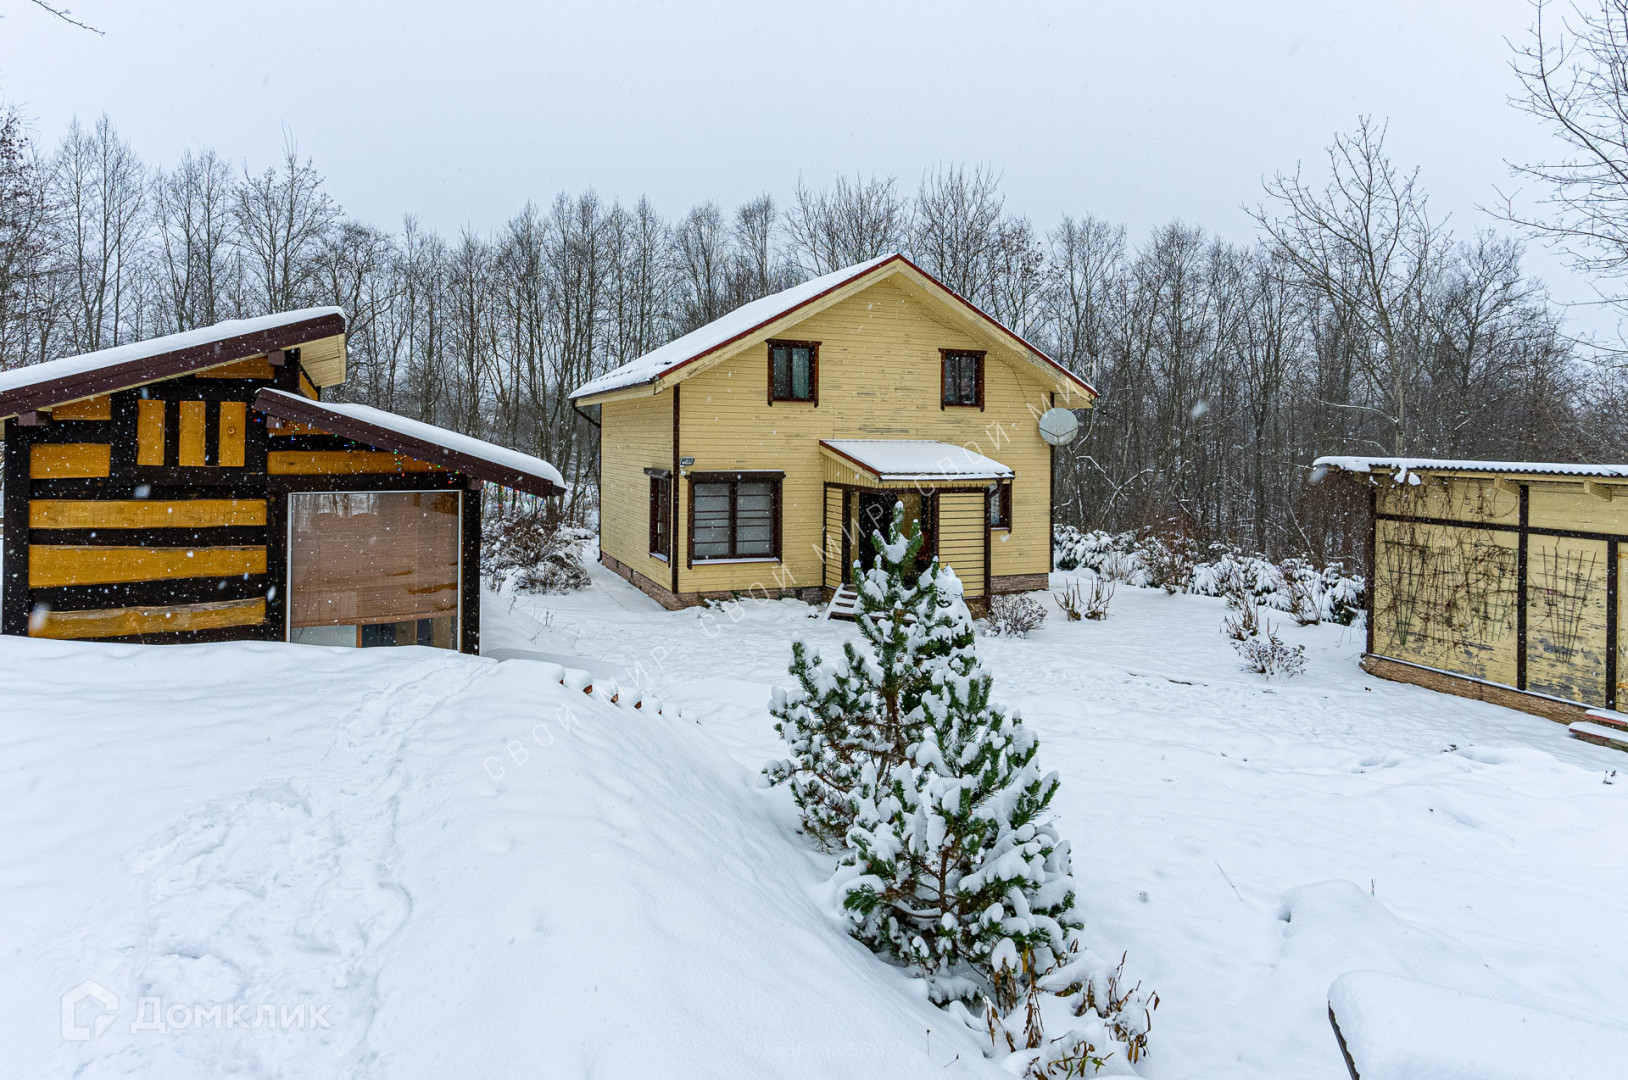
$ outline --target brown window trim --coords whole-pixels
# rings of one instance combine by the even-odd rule
[[[672,555],[672,522],[671,475],[668,470],[648,468],[644,470],[649,478],[649,537],[648,552],[651,556],[664,560],[670,560]],[[661,534],[660,525],[665,525],[665,538]]]
[[[777,402],[789,404],[810,404],[817,408],[819,403],[819,341],[801,341],[782,339],[771,339],[766,342],[767,384],[767,401],[771,407]],[[806,399],[776,397],[774,385],[774,350],[777,346],[790,348],[805,347],[810,350],[810,386],[811,396]]]
[[[782,561],[782,491],[784,472],[776,470],[742,471],[692,471],[685,474],[691,485],[687,501],[687,565],[725,563],[742,558],[778,562]],[[695,497],[694,486],[698,483],[731,483],[731,508],[735,503],[734,484],[740,481],[767,481],[772,484],[771,499],[771,554],[763,556],[730,556],[697,558],[695,554]],[[734,539],[732,530],[731,543]]]
[[[976,407],[983,412],[985,407],[985,372],[987,360],[987,352],[980,350],[954,349],[940,349],[941,359],[941,377],[940,396],[941,410],[951,407],[964,408]],[[948,361],[952,357],[975,357],[978,362],[977,371],[976,402],[970,403],[948,401]]]
[[[991,523],[990,528],[994,531],[1011,531],[1013,522],[1012,509],[1013,502],[1012,485],[1011,480],[996,481],[995,485],[998,489],[998,495],[1000,514],[1000,519],[1004,524],[998,524]]]

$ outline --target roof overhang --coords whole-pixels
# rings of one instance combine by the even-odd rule
[[[1542,463],[1396,457],[1373,457],[1342,455],[1329,455],[1314,459],[1313,468],[1342,471],[1347,473],[1391,476],[1402,482],[1412,475],[1428,475],[1494,477],[1516,476],[1558,482],[1602,481],[1628,485],[1628,464]]]
[[[987,483],[1010,479],[1016,474],[1009,466],[958,445],[932,440],[820,440],[822,454],[861,475],[880,483],[925,484]]]
[[[269,416],[298,423],[383,450],[400,453],[481,480],[543,497],[563,494],[566,490],[560,473],[543,459],[363,405],[324,403],[283,391],[262,388],[255,397],[254,408]]]
[[[791,327],[881,281],[896,278],[908,294],[947,316],[948,324],[993,347],[996,352],[1033,368],[1062,399],[1057,403],[1067,408],[1092,408],[1098,393],[1091,385],[902,255],[896,254],[791,305],[779,310],[722,340],[699,346],[697,351],[638,381],[572,397],[577,406],[651,396],[771,338],[784,335]]]
[[[302,349],[301,364],[317,386],[341,383],[345,376],[345,316],[337,309],[324,309],[319,313],[278,322],[275,317],[227,322],[215,327],[31,366],[7,373],[0,390],[0,419],[194,373],[280,350]]]

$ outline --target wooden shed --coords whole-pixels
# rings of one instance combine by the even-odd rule
[[[323,402],[322,390],[345,380],[345,319],[339,310],[326,307],[242,320],[0,373],[0,417],[4,423],[4,552],[0,631],[11,635],[143,642],[274,640],[353,646],[419,644],[478,653],[482,487],[489,482],[547,497],[564,489],[558,472],[538,458],[366,406]]]
[[[1615,709],[1623,702],[1624,650],[1620,564],[1628,552],[1628,465],[1589,465],[1324,456],[1316,467],[1351,474],[1367,487],[1371,507],[1369,573],[1371,597],[1364,668],[1373,674],[1491,701],[1570,723],[1582,720],[1587,709]]]

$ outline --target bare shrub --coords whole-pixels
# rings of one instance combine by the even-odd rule
[[[990,612],[987,622],[988,631],[992,636],[1025,637],[1027,633],[1040,627],[1046,619],[1047,613],[1043,606],[1031,597],[1020,594],[1000,594],[990,598]]]
[[[575,591],[588,587],[589,577],[581,556],[581,544],[593,534],[585,530],[568,526],[547,511],[521,506],[498,507],[483,522],[482,575],[489,587],[499,591],[542,593],[558,593]]]
[[[1246,591],[1238,593],[1228,593],[1227,598],[1228,606],[1233,609],[1233,614],[1224,617],[1222,624],[1222,632],[1235,642],[1244,642],[1259,634],[1261,626],[1259,608],[1253,596]]]
[[[1304,645],[1287,646],[1277,635],[1274,629],[1268,624],[1263,627],[1263,632],[1234,643],[1234,647],[1243,659],[1248,670],[1267,676],[1280,674],[1287,678],[1303,673],[1305,666]]]
[[[1095,576],[1091,579],[1089,592],[1083,592],[1080,579],[1072,579],[1065,586],[1062,592],[1054,594],[1054,599],[1069,621],[1078,621],[1082,619],[1101,620],[1107,617],[1110,602],[1115,590],[1114,583],[1099,576]]]

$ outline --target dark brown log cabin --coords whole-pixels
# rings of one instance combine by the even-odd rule
[[[0,634],[150,643],[266,639],[337,645],[423,644],[479,652],[481,491],[487,481],[545,497],[563,491],[558,472],[540,459],[367,407],[321,402],[321,392],[345,379],[345,319],[339,309],[310,309],[213,327],[0,373],[0,417],[4,423],[4,552]]]

